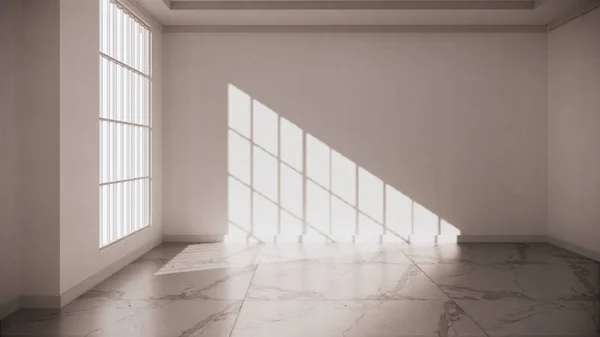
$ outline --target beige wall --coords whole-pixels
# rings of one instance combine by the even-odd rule
[[[469,235],[546,235],[546,38],[544,33],[510,33],[316,34],[220,34],[174,33],[164,35],[165,93],[165,112],[164,166],[165,174],[164,217],[166,235],[219,235],[227,232],[227,85],[234,85],[407,196]]]
[[[37,305],[29,300],[32,296],[43,301],[59,292],[60,277],[59,272],[60,217],[59,212],[59,154],[60,150],[59,137],[60,100],[59,91],[59,16],[60,4],[58,0],[38,1],[22,1],[20,21],[20,45],[17,64],[19,74],[17,82],[17,97],[19,132],[19,153],[21,180],[22,259],[22,289],[28,303]]]
[[[99,157],[98,128],[99,106],[99,0],[61,0],[60,13],[60,66],[60,212],[60,293],[63,294],[87,279],[92,278],[69,293],[68,298],[79,294],[100,280],[96,274],[130,255],[158,244],[162,239],[162,202],[161,197],[162,181],[161,158],[162,149],[161,54],[161,26],[152,21],[153,25],[153,141],[152,145],[153,171],[153,225],[103,250],[99,250]]]
[[[588,251],[600,260],[600,9],[596,9],[548,34],[548,235],[552,237]]]
[[[24,307],[55,307],[66,303],[109,275],[129,260],[158,244],[162,239],[162,155],[161,26],[148,18],[153,27],[153,119],[153,225],[103,250],[99,250],[98,146],[99,20],[99,2],[95,0],[22,0],[19,14],[17,5],[2,2],[2,67],[0,163],[2,187],[1,191],[0,264],[0,310],[14,309],[21,294]]]
[[[19,218],[19,187],[17,113],[15,92],[16,78],[18,19],[20,8],[20,1],[0,1],[0,56],[0,211],[0,319],[19,304],[19,297],[21,293],[21,228]]]

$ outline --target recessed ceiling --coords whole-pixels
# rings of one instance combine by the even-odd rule
[[[474,1],[436,0],[399,1],[391,0],[353,0],[349,1],[331,0],[209,0],[136,0],[144,7],[163,25],[171,26],[260,25],[388,25],[413,26],[452,26],[456,25],[473,26],[545,26],[574,11],[588,1],[572,0],[542,1],[512,0],[480,0]]]

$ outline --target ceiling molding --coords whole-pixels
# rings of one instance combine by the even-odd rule
[[[187,25],[172,25],[163,27],[163,33],[387,33],[442,32],[454,33],[479,32],[489,32],[508,33],[517,32],[546,33],[546,25]]]
[[[388,0],[288,0],[284,1],[278,0],[190,0],[183,1],[179,0],[163,0],[171,10],[531,10],[535,9],[535,1],[525,0],[440,0],[408,0],[404,1]]]
[[[547,30],[548,32],[558,28],[567,23],[576,19],[597,8],[600,8],[600,0],[591,0],[586,2],[575,10],[551,22],[547,26]]]
[[[167,8],[171,9],[172,7],[172,1],[170,0],[162,0],[163,2],[167,7]]]
[[[163,25],[143,6],[136,0],[116,0],[116,2],[122,6],[127,10],[133,14],[153,31],[156,32],[162,32]]]

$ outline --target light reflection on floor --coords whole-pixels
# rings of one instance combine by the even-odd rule
[[[212,336],[344,336],[596,336],[598,317],[599,264],[580,256],[547,244],[451,244],[439,245],[379,244],[370,242],[355,244],[205,244],[201,245],[163,244],[120,271],[61,310],[21,310],[2,321],[2,336]]]

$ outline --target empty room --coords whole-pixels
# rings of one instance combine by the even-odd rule
[[[600,0],[0,0],[0,337],[600,337]]]

